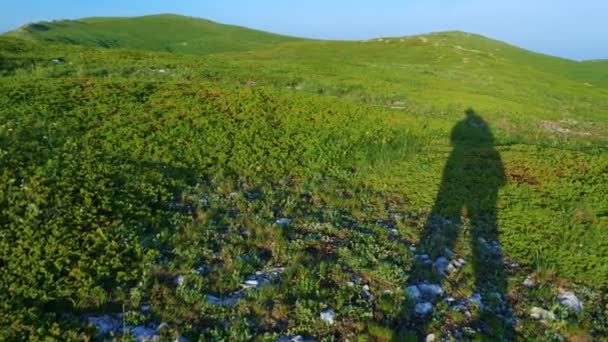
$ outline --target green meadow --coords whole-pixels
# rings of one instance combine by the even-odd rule
[[[134,18],[99,18],[33,23],[0,37],[0,340],[90,340],[289,341],[299,335],[303,341],[418,341],[432,334],[439,340],[482,340],[599,341],[608,339],[608,61],[573,61],[542,55],[481,36],[462,32],[440,32],[417,36],[380,38],[367,41],[324,41],[299,39],[172,14]]]

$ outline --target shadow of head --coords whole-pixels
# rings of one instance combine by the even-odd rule
[[[454,145],[459,145],[463,144],[470,145],[492,145],[494,141],[494,138],[488,124],[474,109],[470,108],[465,111],[466,118],[458,122],[452,131],[451,140]]]

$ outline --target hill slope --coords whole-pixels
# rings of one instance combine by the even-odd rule
[[[16,37],[106,48],[126,48],[194,54],[201,54],[231,51],[242,51],[269,47],[286,42],[302,40],[298,38],[279,35],[236,26],[220,24],[208,20],[169,14],[127,18],[88,18],[77,20],[68,20],[32,23],[8,34]]]
[[[363,42],[300,41],[247,51],[216,50],[208,56],[142,50],[110,49],[0,36],[0,331],[0,340],[138,338],[137,333],[154,334],[167,341],[184,336],[191,340],[289,340],[295,335],[318,340],[425,340],[428,333],[448,340],[600,340],[608,335],[608,200],[608,88],[590,79],[606,68],[602,61],[580,63],[532,53],[481,37],[457,31],[412,37],[386,38]],[[563,291],[570,291],[567,307]]]

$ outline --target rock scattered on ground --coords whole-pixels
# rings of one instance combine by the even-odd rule
[[[481,294],[477,293],[474,293],[472,296],[467,299],[467,303],[469,304],[473,304],[480,308],[483,308],[483,301],[482,303],[483,298]]]
[[[552,321],[556,319],[556,318],[555,314],[545,309],[538,307],[533,307],[530,311],[530,316],[535,319],[539,320],[548,321]]]
[[[500,242],[496,241],[489,241],[489,242],[485,239],[481,237],[478,240],[481,245],[487,250],[491,252],[493,254],[501,254]]]
[[[131,335],[139,342],[143,342],[160,341],[160,335],[156,329],[154,329],[142,326],[139,326],[129,329],[128,329]]]
[[[577,297],[574,293],[570,292],[563,292],[558,296],[558,300],[561,306],[562,306],[576,313],[581,313],[583,310],[583,304]]]
[[[425,315],[429,313],[433,310],[433,306],[432,303],[428,302],[422,302],[424,303],[420,303],[416,304],[415,308],[415,312],[420,315]]]
[[[235,306],[239,300],[245,297],[245,291],[250,290],[258,290],[263,286],[277,280],[286,269],[282,267],[276,267],[265,271],[258,271],[253,275],[249,276],[241,285],[242,289],[221,297],[217,297],[212,295],[207,295],[206,297],[209,304],[220,306]]]
[[[277,225],[284,226],[291,224],[291,223],[293,220],[289,218],[280,218],[275,221],[276,226]]]
[[[422,295],[418,287],[418,286],[413,285],[406,288],[406,291],[409,299],[415,302],[417,302],[421,299]]]
[[[120,320],[116,318],[114,318],[109,315],[104,315],[97,317],[87,317],[87,321],[93,325],[96,326],[99,331],[99,334],[103,335],[107,334],[111,332],[115,332],[122,328],[122,324]]]
[[[287,336],[279,337],[276,342],[315,342],[315,340],[313,339],[308,339],[299,335],[297,336]]]
[[[206,296],[208,304],[219,306],[233,306],[242,298],[242,294],[243,293],[239,292],[238,293],[234,293],[230,295],[222,297],[215,297],[217,296],[208,295]]]
[[[532,276],[528,276],[523,282],[522,284],[526,287],[528,288],[532,288],[536,286],[536,282],[534,280]]]
[[[322,311],[320,315],[321,319],[325,322],[330,325],[333,325],[335,322],[335,318],[336,314],[334,310],[330,309],[325,309],[327,310]]]
[[[87,321],[98,329],[98,337],[107,336],[112,334],[116,335],[129,334],[138,342],[144,342],[161,341],[160,330],[167,325],[165,323],[157,325],[156,323],[151,323],[147,325],[131,326],[128,325],[123,327],[122,314],[116,314],[112,315],[106,314],[106,315],[95,317],[88,317]],[[188,339],[181,337],[175,341],[184,342],[188,342]]]
[[[371,300],[375,299],[374,298],[373,294],[372,294],[368,285],[364,285],[362,289],[362,294],[364,298]]]
[[[432,299],[443,294],[444,292],[442,288],[439,285],[435,284],[429,284],[423,283],[425,284],[420,284],[419,283],[418,288],[423,296],[427,297]]]
[[[445,275],[447,270],[448,266],[450,263],[447,258],[443,257],[440,257],[434,262],[434,266],[437,272],[441,275]]]
[[[425,340],[427,341],[425,342],[434,342],[436,341],[436,337],[435,334],[429,334],[430,335],[427,335]]]

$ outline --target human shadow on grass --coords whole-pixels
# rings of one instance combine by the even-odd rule
[[[429,325],[434,313],[431,306],[447,300],[450,312],[461,311],[466,317],[474,306],[479,307],[479,318],[467,318],[467,325],[487,337],[509,340],[514,337],[509,317],[511,311],[506,298],[507,282],[499,240],[497,212],[498,190],[505,182],[504,169],[499,152],[494,148],[494,138],[488,124],[470,108],[465,112],[466,117],[455,125],[451,133],[452,151],[444,168],[442,180],[432,211],[426,222],[424,232],[417,250],[407,293],[413,306],[408,326],[422,339],[434,329]],[[467,282],[466,266],[462,263],[463,259],[472,266],[472,274],[474,278],[473,296],[458,296],[455,292],[448,293],[457,298],[451,298],[442,290]],[[428,285],[444,283],[443,289]],[[457,240],[460,235],[462,244],[457,245]],[[457,254],[452,253],[456,247]]]

